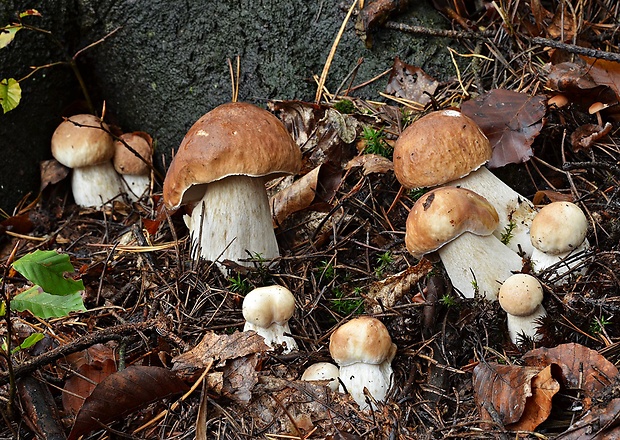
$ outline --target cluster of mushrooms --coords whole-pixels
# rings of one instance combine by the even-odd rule
[[[484,165],[491,158],[492,146],[474,121],[454,109],[431,112],[410,125],[396,141],[394,153],[394,171],[399,182],[406,188],[433,188],[416,201],[407,218],[405,243],[409,252],[418,259],[436,250],[455,289],[468,299],[478,295],[498,301],[507,314],[508,330],[513,343],[524,335],[536,339],[536,323],[546,314],[542,304],[543,289],[536,277],[522,272],[524,260],[529,260],[536,276],[553,269],[557,283],[565,282],[563,275],[585,266],[575,255],[588,248],[588,221],[581,209],[571,202],[554,202],[537,211],[532,203],[495,177]],[[250,104],[234,102],[219,106],[199,119],[185,136],[167,172],[163,190],[164,203],[171,211],[188,204],[192,212],[184,218],[190,232],[192,256],[216,262],[220,271],[226,273],[225,260],[231,260],[240,265],[252,266],[252,257],[260,256],[262,261],[273,262],[279,255],[265,183],[275,177],[297,174],[301,167],[301,151],[280,120],[269,112]],[[121,142],[114,142],[103,122],[91,115],[77,115],[59,125],[52,139],[52,153],[58,161],[73,169],[73,188],[75,201],[82,206],[99,206],[124,191],[140,195],[145,190],[126,176],[136,174],[134,166],[122,161],[139,158],[143,165],[150,161],[151,150],[142,150],[133,137],[125,139],[135,152]],[[391,364],[397,350],[385,326],[376,318],[362,316],[346,322],[331,334],[329,349],[334,363],[321,363],[311,366],[301,378],[305,380],[324,380],[333,390],[347,391],[363,410],[386,398],[393,376]],[[247,294],[243,301],[244,331],[254,331],[264,338],[267,345],[289,352],[298,348],[287,323],[295,311],[295,296],[283,286],[259,287]],[[116,173],[125,173],[125,188]]]
[[[72,191],[76,204],[85,208],[98,208],[108,204],[120,195],[125,194],[129,201],[136,201],[149,190],[151,181],[150,174],[151,169],[152,141],[149,135],[140,132],[123,134],[116,140],[112,135],[108,126],[97,117],[89,114],[78,114],[66,119],[56,128],[51,141],[52,156],[64,166],[73,169],[71,180]]]

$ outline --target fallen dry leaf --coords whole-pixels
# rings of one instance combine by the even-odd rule
[[[383,156],[375,154],[363,154],[355,157],[348,162],[344,168],[348,170],[357,167],[362,167],[364,175],[379,173],[386,173],[393,170],[393,162],[387,158]]]
[[[606,136],[611,132],[612,124],[607,121],[603,127],[597,124],[585,124],[577,128],[570,136],[570,140],[573,151],[585,150],[590,148],[596,141]]]
[[[475,368],[473,374],[473,383],[475,400],[483,420],[493,420],[490,411],[496,412],[502,423],[511,429],[518,429],[533,430],[550,415],[552,404],[552,397],[558,392],[560,387],[557,381],[551,377],[551,368],[527,367],[512,365],[503,365],[492,362],[487,363],[481,362]]]
[[[552,348],[541,348],[529,351],[522,357],[527,366],[544,367],[551,364],[557,364],[561,369],[561,375],[558,379],[563,387],[574,388],[580,388],[583,392],[584,406],[587,410],[591,405],[593,397],[606,388],[618,374],[616,366],[596,351],[576,343],[568,343]]]
[[[439,84],[439,82],[418,67],[410,65],[400,60],[397,56],[394,61],[386,89],[387,93],[399,98],[401,98],[418,103],[423,106],[429,103]]]
[[[585,112],[593,103],[598,102],[609,105],[616,104],[618,100],[616,93],[612,88],[607,85],[596,82],[590,74],[590,69],[585,65],[569,62],[563,62],[549,66],[546,86],[552,90],[562,92],[568,99],[572,103]]]
[[[542,96],[534,96],[503,89],[494,89],[473,100],[463,103],[461,109],[463,113],[473,119],[480,127],[489,140],[493,148],[493,155],[488,164],[488,168],[496,168],[512,163],[519,163],[527,161],[533,154],[531,145],[543,126],[546,109],[546,98]]]
[[[76,418],[73,428],[67,440],[76,440],[82,435],[101,427],[101,423],[106,424],[117,420],[126,415],[151,403],[188,390],[188,386],[172,372],[166,368],[147,366],[132,366],[109,376],[96,386],[92,393],[85,401]]]
[[[604,85],[609,87],[614,90],[618,99],[620,99],[620,63],[583,56],[580,57],[587,63],[587,72],[597,85]]]
[[[55,184],[66,178],[70,172],[70,168],[64,166],[54,159],[45,160],[40,163],[40,182],[41,180],[40,191],[41,191],[51,184]]]
[[[174,365],[172,371],[185,370],[193,370],[204,368],[213,362],[217,366],[222,366],[226,360],[243,357],[256,353],[266,352],[271,349],[264,343],[264,338],[253,331],[241,332],[238,331],[230,335],[219,335],[213,332],[207,332],[201,341],[192,349],[172,359]]]
[[[369,291],[365,297],[365,306],[367,311],[371,313],[378,313],[382,312],[382,307],[389,308],[394,306],[402,297],[405,293],[410,291],[411,287],[434,269],[432,263],[426,259],[422,259],[416,266],[412,266],[397,274],[389,276],[383,280],[373,283],[370,287]]]
[[[552,190],[538,190],[535,194],[532,201],[534,205],[542,205],[546,197],[550,202],[566,201],[573,202],[574,200],[571,194],[562,193]]]
[[[223,379],[221,393],[225,396],[238,402],[249,402],[252,396],[252,390],[258,382],[258,373],[256,369],[259,359],[257,355],[253,354],[242,358],[236,358],[227,363],[223,370]]]
[[[616,440],[620,438],[620,399],[615,398],[604,405],[594,408],[573,424],[563,433],[555,437],[555,440]]]
[[[568,42],[572,41],[576,31],[576,24],[573,16],[563,2],[557,7],[551,22],[546,28],[547,35],[553,39],[561,39],[561,41]]]

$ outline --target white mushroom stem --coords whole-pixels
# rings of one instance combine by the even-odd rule
[[[284,353],[289,353],[297,348],[297,342],[291,337],[284,334],[291,334],[290,328],[288,322],[282,324],[278,323],[274,323],[265,328],[246,321],[243,331],[255,331],[260,336],[264,338],[266,345],[273,347],[279,345],[285,346]]]
[[[130,201],[136,201],[140,199],[150,188],[150,175],[122,175],[120,176],[123,186],[123,190],[127,195]]]
[[[484,166],[462,178],[449,182],[448,186],[457,186],[471,190],[484,197],[495,207],[499,217],[499,223],[494,234],[501,241],[503,236],[509,235],[506,245],[515,252],[524,252],[526,256],[531,256],[533,249],[530,238],[529,228],[536,213],[533,203],[511,188]]]
[[[590,247],[587,238],[583,243],[574,250],[567,252],[554,255],[544,252],[538,249],[534,248],[531,258],[531,264],[535,273],[539,275],[553,267],[553,273],[548,277],[550,282],[556,285],[568,284],[577,275],[582,275],[586,273],[588,267],[584,264],[585,256],[585,251]],[[570,274],[573,276],[565,276],[568,272],[576,270]]]
[[[513,343],[516,344],[525,336],[534,340],[540,340],[541,335],[537,333],[537,330],[540,325],[539,320],[548,315],[542,305],[539,305],[532,314],[524,316],[518,316],[507,313],[507,326],[510,337]]]
[[[72,190],[75,201],[79,206],[86,207],[100,207],[106,204],[123,192],[122,186],[119,177],[110,161],[108,161],[100,164],[82,167],[74,168],[72,172]]]
[[[490,300],[496,300],[502,283],[513,274],[522,270],[522,259],[518,254],[507,247],[493,235],[481,236],[466,232],[437,250],[454,288],[461,292],[467,298],[473,298],[476,292]]]
[[[340,379],[348,392],[363,411],[370,408],[367,402],[364,392],[364,387],[376,401],[384,401],[390,386],[393,373],[391,365],[391,358],[380,364],[371,364],[359,362],[344,366],[340,366]],[[341,388],[341,392],[345,392],[345,390]],[[375,404],[372,408],[375,409]]]
[[[187,221],[192,239],[192,255],[196,260],[199,256],[207,260],[220,262],[227,259],[246,266],[252,266],[251,262],[240,261],[256,256],[268,260],[279,257],[279,250],[274,231],[268,198],[262,179],[243,176],[231,176],[207,185],[205,194],[192,212],[191,219]],[[220,270],[225,274],[226,268],[220,265]]]

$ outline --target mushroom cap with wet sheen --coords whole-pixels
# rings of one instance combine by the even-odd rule
[[[399,182],[407,188],[431,187],[443,184],[465,176],[477,169],[490,160],[492,153],[492,149],[488,139],[473,120],[456,110],[447,109],[430,113],[414,122],[402,132],[395,144],[394,153],[394,172]]]
[[[112,136],[106,131],[109,127],[96,116],[89,114],[80,114],[69,117],[59,125],[54,132],[51,141],[51,149],[53,157],[62,164],[70,168],[77,168],[100,164],[112,159],[114,152],[114,142]]]
[[[301,166],[301,151],[280,120],[268,111],[247,103],[225,103],[202,116],[190,129],[183,140],[168,170],[164,184],[163,192],[165,204],[170,208],[176,208],[183,204],[201,199],[205,192],[204,185],[230,176],[239,175],[254,177],[277,176],[297,173]]]

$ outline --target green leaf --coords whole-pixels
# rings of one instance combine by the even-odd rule
[[[29,311],[36,316],[42,319],[64,317],[73,311],[86,311],[81,295],[79,293],[75,293],[63,296],[53,295],[42,291],[39,286],[35,286],[19,294],[12,299],[10,303],[11,309],[20,312]]]
[[[20,19],[29,16],[37,16],[42,17],[38,10],[34,9],[28,9],[18,14]]]
[[[0,28],[0,49],[5,47],[12,42],[17,32],[22,29],[22,25],[18,24],[13,24]]]
[[[69,256],[65,254],[59,254],[54,251],[45,251],[37,250],[34,252],[26,255],[13,263],[13,268],[33,283],[40,286],[46,292],[53,295],[69,295],[84,290],[84,283],[80,280],[74,280],[70,278],[65,278],[64,274],[67,272],[73,272],[74,269],[70,262]]]
[[[19,84],[15,79],[11,78],[5,79],[0,80],[0,104],[2,107],[4,114],[14,109],[19,105],[21,98],[21,88]],[[2,36],[0,33],[0,37]]]
[[[33,334],[26,338],[19,346],[15,347],[10,351],[14,353],[18,351],[30,348],[45,337],[43,333],[33,333]]]

